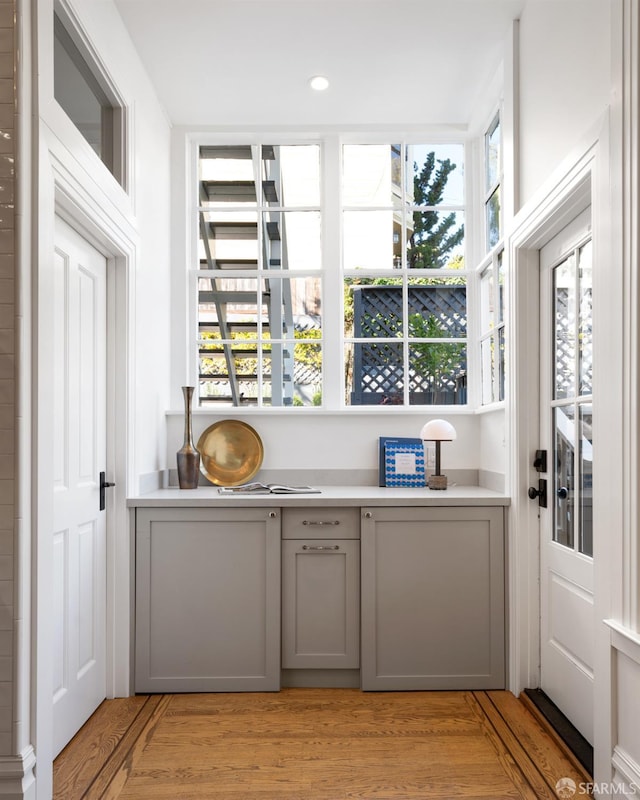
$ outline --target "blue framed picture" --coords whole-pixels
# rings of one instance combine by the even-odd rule
[[[390,487],[426,487],[424,444],[420,438],[392,437],[379,437],[379,485]]]

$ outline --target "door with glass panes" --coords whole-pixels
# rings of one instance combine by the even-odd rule
[[[593,491],[592,392],[592,247],[590,227],[590,209],[587,209],[540,251],[541,287],[541,446],[547,453],[548,503],[540,508],[541,602],[541,688],[588,741],[593,742],[593,682],[594,614],[592,499]]]

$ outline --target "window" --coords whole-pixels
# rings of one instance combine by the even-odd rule
[[[503,249],[495,251],[489,262],[480,268],[480,318],[481,384],[482,388],[481,403],[485,405],[504,400],[505,394],[505,305]]]
[[[480,365],[481,405],[487,405],[505,400],[505,304],[504,281],[505,275],[504,250],[502,245],[503,227],[501,200],[502,170],[501,124],[499,111],[493,118],[484,135],[484,189],[485,249],[489,254],[479,266],[480,318]]]
[[[464,147],[460,144],[419,145],[402,143],[391,145],[345,145],[343,149],[342,192],[343,198],[343,258],[345,318],[345,405],[422,405],[466,403],[467,370],[466,359],[466,278],[464,256],[464,190],[463,179]]]
[[[201,405],[252,405],[265,406],[320,405],[322,396],[321,233],[320,190],[320,146],[316,145],[216,145],[199,147],[199,255],[197,296],[199,401]]]
[[[502,164],[501,131],[500,114],[497,113],[485,134],[485,243],[487,252],[497,245],[502,236],[501,198]]]
[[[76,43],[77,36],[72,35],[73,27],[70,20],[65,21],[56,13],[54,17],[54,97],[101,160],[121,185],[125,185],[123,150],[123,110],[112,89],[85,48],[81,49]]]
[[[194,294],[197,324],[199,402],[201,406],[341,406],[466,404],[467,400],[467,274],[465,266],[464,144],[417,144],[400,142],[380,144],[346,144],[324,150],[319,143],[275,144],[199,143],[197,150],[197,230],[198,248]],[[323,328],[323,305],[335,321],[337,308],[344,311],[344,327]],[[321,175],[328,175],[333,196],[321,184]]]

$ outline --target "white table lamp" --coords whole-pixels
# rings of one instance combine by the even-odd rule
[[[426,423],[421,430],[420,437],[423,441],[431,441],[435,442],[435,471],[433,475],[429,476],[427,484],[430,489],[445,490],[447,487],[447,476],[441,474],[441,442],[455,440],[457,436],[455,428],[447,420],[435,419]]]

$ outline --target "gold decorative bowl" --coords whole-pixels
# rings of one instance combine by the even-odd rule
[[[247,482],[258,472],[263,460],[263,444],[257,432],[248,424],[238,420],[230,419],[216,422],[203,431],[198,441],[197,448],[200,453],[200,470],[210,482],[220,486],[232,486]]]

